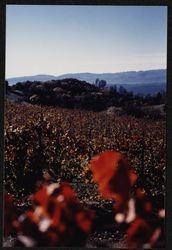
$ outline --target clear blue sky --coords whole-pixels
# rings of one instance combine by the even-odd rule
[[[41,74],[47,74],[58,75],[66,73],[89,72],[101,73],[108,72],[112,72],[166,68],[167,42],[167,7],[163,6],[154,6],[150,7],[142,6],[68,6],[9,5],[8,4],[6,16],[6,78],[18,76]]]

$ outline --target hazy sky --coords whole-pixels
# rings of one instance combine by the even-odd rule
[[[6,16],[6,77],[22,76],[26,75],[45,74],[59,75],[65,73],[88,72],[93,72],[97,73],[152,69],[166,68],[167,40],[167,7],[157,6],[148,7],[124,6],[60,6],[56,5],[52,6],[24,5],[8,5]]]

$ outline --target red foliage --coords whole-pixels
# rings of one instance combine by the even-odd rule
[[[75,193],[68,183],[60,183],[48,184],[48,181],[31,197],[34,205],[33,209],[22,215],[17,218],[17,212],[13,204],[13,200],[11,196],[5,194],[5,236],[16,233],[17,239],[17,246],[26,246],[30,247],[41,246],[48,247],[65,246],[84,246],[88,234],[90,233],[94,216],[92,212],[84,209],[77,198]],[[156,214],[153,202],[146,194],[142,188],[137,188],[132,197],[131,192],[131,188],[137,179],[137,175],[129,165],[127,160],[120,152],[112,151],[106,151],[98,156],[94,157],[90,163],[90,167],[93,173],[93,179],[98,184],[99,190],[103,197],[115,200],[115,221],[118,223],[124,223],[126,227],[127,240],[126,241],[127,247],[138,248],[142,248],[155,247],[159,246],[159,242],[164,241],[164,225],[165,211],[163,207],[158,207]]]
[[[120,152],[114,151],[107,151],[100,154],[100,155],[93,158],[90,164],[90,167],[93,173],[93,178],[96,183],[98,183],[100,193],[101,193],[104,198],[115,199],[116,203],[115,207],[119,211],[121,210],[129,199],[130,197],[130,190],[132,186],[135,182],[137,178],[137,176],[133,170],[130,167],[127,160]]]
[[[144,247],[145,244],[150,247],[156,245],[159,239],[163,237],[163,219],[158,214],[154,214],[153,204],[149,197],[145,193],[143,189],[139,188],[136,189],[132,198],[131,193],[131,187],[136,182],[137,176],[134,172],[129,165],[127,160],[120,152],[112,151],[107,151],[93,158],[91,162],[90,167],[93,173],[93,177],[94,181],[98,184],[99,190],[103,197],[115,200],[115,221],[118,223],[127,223],[128,227],[127,234],[127,246],[135,248]],[[155,224],[149,220],[153,217],[156,222]]]
[[[135,248],[139,248],[143,247],[144,244],[149,242],[150,239],[153,233],[153,231],[149,224],[144,220],[143,219],[138,217],[131,225],[127,231],[127,246]]]
[[[20,222],[20,226],[19,230],[27,239],[32,246],[49,246],[53,247],[58,246],[80,246],[84,245],[86,238],[87,234],[91,231],[92,221],[94,217],[93,212],[83,209],[79,201],[76,197],[75,193],[70,186],[66,183],[62,183],[60,184],[56,183],[54,184],[44,185],[38,192],[33,195],[33,201],[35,205],[34,209],[21,216],[18,220]],[[26,238],[22,239],[20,236],[18,244],[20,245],[21,243],[25,245]]]

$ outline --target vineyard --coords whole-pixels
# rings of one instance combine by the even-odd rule
[[[144,118],[139,119],[128,115],[122,115],[110,114],[105,111],[97,112],[75,109],[68,109],[57,107],[50,107],[28,104],[24,104],[7,101],[5,109],[5,172],[4,187],[9,196],[6,202],[14,210],[6,209],[7,216],[10,211],[16,211],[12,218],[16,222],[12,229],[5,220],[7,227],[5,234],[6,239],[11,235],[18,239],[15,244],[28,246],[39,246],[44,243],[44,246],[71,246],[104,247],[124,247],[128,246],[135,247],[142,247],[146,242],[155,247],[164,245],[162,216],[157,217],[164,208],[165,184],[165,173],[166,161],[165,157],[166,145],[166,124],[164,120],[151,120]],[[39,215],[35,214],[38,209],[33,210],[33,204],[44,209],[50,202],[57,208],[56,214],[63,213],[65,223],[49,215],[51,222],[56,221],[51,228],[58,228],[58,233],[44,233],[40,234],[39,230],[33,227],[33,222],[38,224],[39,219],[48,215],[41,211]],[[132,202],[134,196],[136,207],[136,219],[131,222],[121,218],[121,214],[129,213]],[[123,176],[119,173],[118,178],[112,173],[110,161],[117,162],[124,168]],[[46,195],[45,189],[55,184],[62,185],[53,187],[55,194],[53,198]],[[66,198],[65,208],[61,205],[56,204],[57,193]],[[140,230],[140,224],[142,228],[142,236],[147,232],[143,242],[137,239],[135,231]],[[16,232],[23,232],[24,237],[28,236],[30,240],[28,244],[21,236],[16,236]],[[36,233],[30,236],[25,227],[33,228]],[[26,213],[24,222],[18,219],[16,214],[20,215]],[[76,215],[72,221],[68,220],[70,208],[72,216]],[[128,166],[132,167],[132,176]],[[65,243],[64,237],[69,240]],[[127,164],[124,158],[128,159]],[[116,188],[115,183],[120,187]],[[100,158],[96,160],[98,154]],[[101,171],[101,163],[103,166]]]

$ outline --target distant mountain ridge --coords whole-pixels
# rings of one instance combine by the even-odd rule
[[[10,78],[7,79],[10,85],[16,84],[17,82],[34,81],[45,81],[58,80],[68,78],[72,78],[76,79],[90,83],[94,83],[97,78],[101,79],[102,80],[106,80],[108,86],[109,85],[115,85],[119,86],[120,85],[124,86],[128,90],[130,90],[136,93],[152,93],[150,94],[166,89],[166,69],[159,69],[155,70],[137,71],[132,71],[113,73],[74,73],[64,74],[59,76],[47,75],[41,75],[29,76]]]
[[[54,80],[56,77],[52,75],[48,75],[44,74],[46,75],[41,75],[27,76],[17,77],[9,78],[5,79],[9,82],[10,85],[16,84],[18,82],[33,81],[45,81]]]
[[[26,76],[22,77],[8,78],[7,80],[10,84],[14,84],[18,82],[29,81],[44,81],[61,79],[68,78],[75,78],[79,80],[83,80],[88,82],[90,83],[94,83],[97,77],[98,78],[105,80],[109,84],[138,84],[149,83],[162,82],[166,82],[166,70],[164,69],[159,69],[157,70],[136,71],[132,71],[113,73],[73,73],[65,74],[58,76],[48,75],[44,75]]]
[[[90,73],[67,74],[59,76],[58,75],[58,79],[69,78],[75,78],[79,80],[83,80],[88,82],[90,83],[94,83],[97,78],[104,80],[106,80],[107,84],[111,84],[109,85],[116,84],[136,84],[153,83],[157,82],[158,83],[165,83],[166,81],[166,71],[165,69],[161,69],[159,70],[137,71],[131,71],[115,73],[104,73],[100,74]]]

